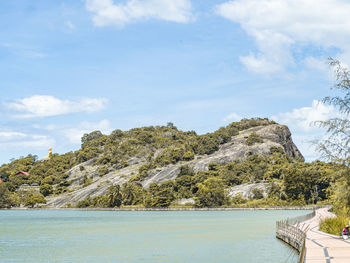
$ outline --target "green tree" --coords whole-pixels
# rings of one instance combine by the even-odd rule
[[[263,138],[261,136],[254,132],[252,132],[248,137],[246,140],[246,144],[249,146],[251,146],[255,144],[256,143],[261,143],[263,142]]]
[[[323,158],[346,165],[349,170],[350,162],[350,121],[349,117],[350,111],[350,73],[348,68],[344,67],[340,61],[339,61],[330,57],[329,64],[334,71],[335,83],[332,88],[338,92],[333,96],[328,96],[323,99],[323,103],[333,106],[339,112],[338,116],[324,121],[315,122],[318,126],[326,129],[326,134],[325,138],[317,143],[318,148]],[[350,188],[350,171],[345,171],[347,172],[340,173],[340,177],[335,177],[336,181],[332,186],[332,193],[331,195],[334,203],[337,204],[336,210],[341,210],[345,206],[350,207],[350,199],[347,193]]]
[[[87,144],[91,141],[99,138],[103,136],[104,135],[100,132],[102,131],[93,131],[93,132],[82,135],[84,136],[81,138],[82,146],[83,146]]]
[[[329,61],[329,65],[333,68],[336,82],[333,87],[333,89],[340,92],[334,96],[328,96],[323,99],[323,103],[330,105],[337,109],[340,114],[336,117],[323,121],[317,121],[316,124],[323,128],[325,128],[327,133],[327,137],[318,143],[318,147],[323,157],[333,161],[349,164],[347,163],[350,159],[350,121],[349,117],[350,111],[350,74],[348,69],[342,65],[340,61],[330,58]]]
[[[195,174],[192,168],[187,165],[182,165],[180,168],[180,170],[178,176],[179,177],[184,175],[193,176]]]
[[[243,204],[248,202],[248,199],[244,198],[243,194],[241,193],[237,193],[233,198],[232,196],[231,202],[236,205]]]
[[[189,161],[194,159],[194,153],[192,151],[188,151],[184,153],[183,158],[184,161]]]
[[[4,182],[8,181],[9,180],[9,176],[11,175],[10,169],[7,165],[0,168],[0,179]]]
[[[18,202],[16,198],[16,194],[9,191],[5,183],[0,183],[0,208],[10,208],[10,207],[18,205]]]
[[[99,176],[101,176],[101,177],[107,174],[109,171],[107,166],[103,166],[98,169]]]
[[[168,207],[175,198],[175,192],[174,190],[176,186],[173,180],[168,180],[159,185],[156,183],[152,183],[149,188],[148,190],[148,194],[146,194],[145,199],[145,206],[148,207]]]
[[[108,203],[108,207],[120,207],[122,203],[122,195],[120,191],[120,186],[118,185],[112,185],[114,186],[110,186],[107,191]]]
[[[137,183],[133,183],[127,182],[121,186],[122,201],[123,205],[134,205],[141,204],[143,201],[144,194],[144,190],[141,184]]]
[[[174,199],[174,194],[172,190],[168,188],[163,188],[165,189],[161,189],[152,197],[151,206],[152,207],[168,207]]]
[[[263,190],[258,188],[254,188],[253,190],[252,188],[252,196],[250,196],[254,199],[262,199],[264,197]]]
[[[51,185],[47,184],[42,184],[44,185],[40,185],[40,193],[44,195],[45,197],[53,193],[53,187]]]
[[[222,179],[214,177],[206,179],[203,183],[198,183],[198,190],[196,194],[197,199],[196,200],[196,205],[200,207],[218,207],[224,205],[227,201],[227,197],[225,191],[225,187],[223,183]]]
[[[194,185],[193,177],[188,175],[184,175],[175,179],[175,190],[177,193],[177,197],[180,198],[189,198],[193,196],[192,189],[192,188]]]
[[[46,200],[42,194],[38,193],[31,193],[25,201],[25,205],[33,208],[36,204],[46,204]]]

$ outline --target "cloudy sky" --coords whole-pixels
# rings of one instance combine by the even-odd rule
[[[327,57],[336,57],[346,64],[350,64],[350,2],[342,0],[96,0],[13,0],[0,2],[0,150],[0,164],[30,153],[44,157],[50,145],[55,152],[62,153],[80,148],[80,137],[87,132],[98,130],[108,134],[115,129],[126,129],[149,125],[163,125],[170,121],[183,130],[194,130],[200,134],[213,131],[241,118],[268,117],[290,127],[294,140],[309,162],[319,157],[310,145],[310,141],[322,136],[322,131],[309,125],[316,120],[324,120],[336,114],[334,108],[318,103],[325,96],[331,94],[332,75],[326,63]]]

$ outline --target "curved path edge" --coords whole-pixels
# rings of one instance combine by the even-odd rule
[[[322,232],[319,229],[319,225],[321,220],[329,217],[336,217],[333,213],[329,212],[330,207],[325,207],[316,210],[316,213],[314,217],[308,220],[301,223],[301,226],[309,225],[309,229],[306,235],[306,240],[305,249],[306,247],[305,263],[350,263],[350,240],[344,240],[338,236],[333,235]]]

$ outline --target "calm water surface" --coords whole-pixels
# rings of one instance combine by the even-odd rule
[[[297,253],[275,238],[275,221],[283,218],[296,216],[308,213],[310,211],[266,211],[137,211],[91,211],[51,210],[9,211],[1,210],[0,215],[0,263],[15,262],[37,263],[42,262],[65,262],[70,263],[91,262],[95,263],[112,262],[235,262],[243,263],[248,262],[284,262],[288,259],[297,258]]]

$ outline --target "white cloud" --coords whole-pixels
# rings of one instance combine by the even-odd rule
[[[186,23],[192,20],[193,16],[190,9],[192,9],[190,0],[129,0],[125,3],[121,3],[115,4],[113,0],[85,0],[87,10],[94,13],[93,20],[95,26],[108,26],[112,25],[117,26],[123,26],[126,24],[142,20],[153,19],[157,19],[181,23]]]
[[[320,154],[317,150],[315,145],[313,142],[314,140],[319,139],[322,137],[320,134],[308,134],[304,133],[304,134],[293,133],[293,130],[292,132],[293,136],[293,141],[297,146],[300,151],[306,160],[307,161],[313,161],[319,159],[320,159]]]
[[[326,105],[319,101],[313,100],[311,107],[304,107],[295,109],[291,112],[281,113],[277,116],[271,118],[282,124],[288,125],[294,129],[302,131],[309,131],[318,128],[312,124],[317,121],[322,121],[339,116],[339,113],[335,110],[333,106],[329,105]]]
[[[22,149],[24,148],[29,149],[34,149],[32,148],[39,149],[46,149],[50,146],[56,145],[55,144],[55,140],[47,136],[35,134],[29,134],[21,132],[15,131],[0,131],[0,148],[4,150],[9,149],[7,150]]]
[[[102,121],[95,123],[97,122],[83,122],[81,123],[76,127],[67,128],[62,130],[62,133],[71,143],[76,144],[80,144],[81,142],[81,138],[85,133],[89,133],[93,131],[99,130],[104,134],[108,134],[113,130],[109,121],[107,120],[102,120]]]
[[[304,59],[304,63],[308,68],[315,69],[319,71],[323,71],[325,72],[329,70],[329,68],[327,64],[326,65],[326,60],[325,58],[321,59],[319,59],[312,57],[309,56]]]
[[[225,117],[224,117],[223,121],[225,122],[230,121],[239,121],[243,118],[241,116],[235,113],[230,113],[230,114]]]
[[[15,117],[22,118],[27,118],[42,117],[62,115],[71,113],[84,112],[94,112],[102,110],[108,102],[108,100],[104,98],[83,98],[79,100],[75,101],[65,100],[61,100],[52,96],[36,95],[18,100],[5,104],[8,108],[14,110],[19,113],[14,114]]]
[[[319,158],[321,156],[317,151],[315,146],[312,142],[316,140],[322,139],[325,135],[325,131],[313,124],[317,121],[324,121],[331,118],[342,117],[334,107],[330,105],[326,105],[319,101],[313,100],[311,106],[303,107],[291,110],[291,112],[281,113],[277,116],[273,116],[270,118],[281,124],[287,125],[290,129],[292,134],[293,140],[297,146],[304,156],[307,161],[312,161]]]
[[[341,0],[237,0],[235,1],[229,1],[216,6],[215,12],[223,17],[240,24],[243,29],[251,36],[255,39],[259,52],[256,54],[252,54],[240,58],[243,64],[250,70],[263,73],[268,73],[280,71],[291,65],[295,62],[291,51],[294,45],[312,45],[323,48],[335,47],[341,49],[343,53],[341,56],[345,61],[350,62],[350,44],[348,40],[350,36],[350,2]]]
[[[0,130],[0,141],[8,141],[10,139],[14,139],[23,138],[27,136],[27,135],[21,132],[6,131],[4,132],[5,131],[1,132]]]

